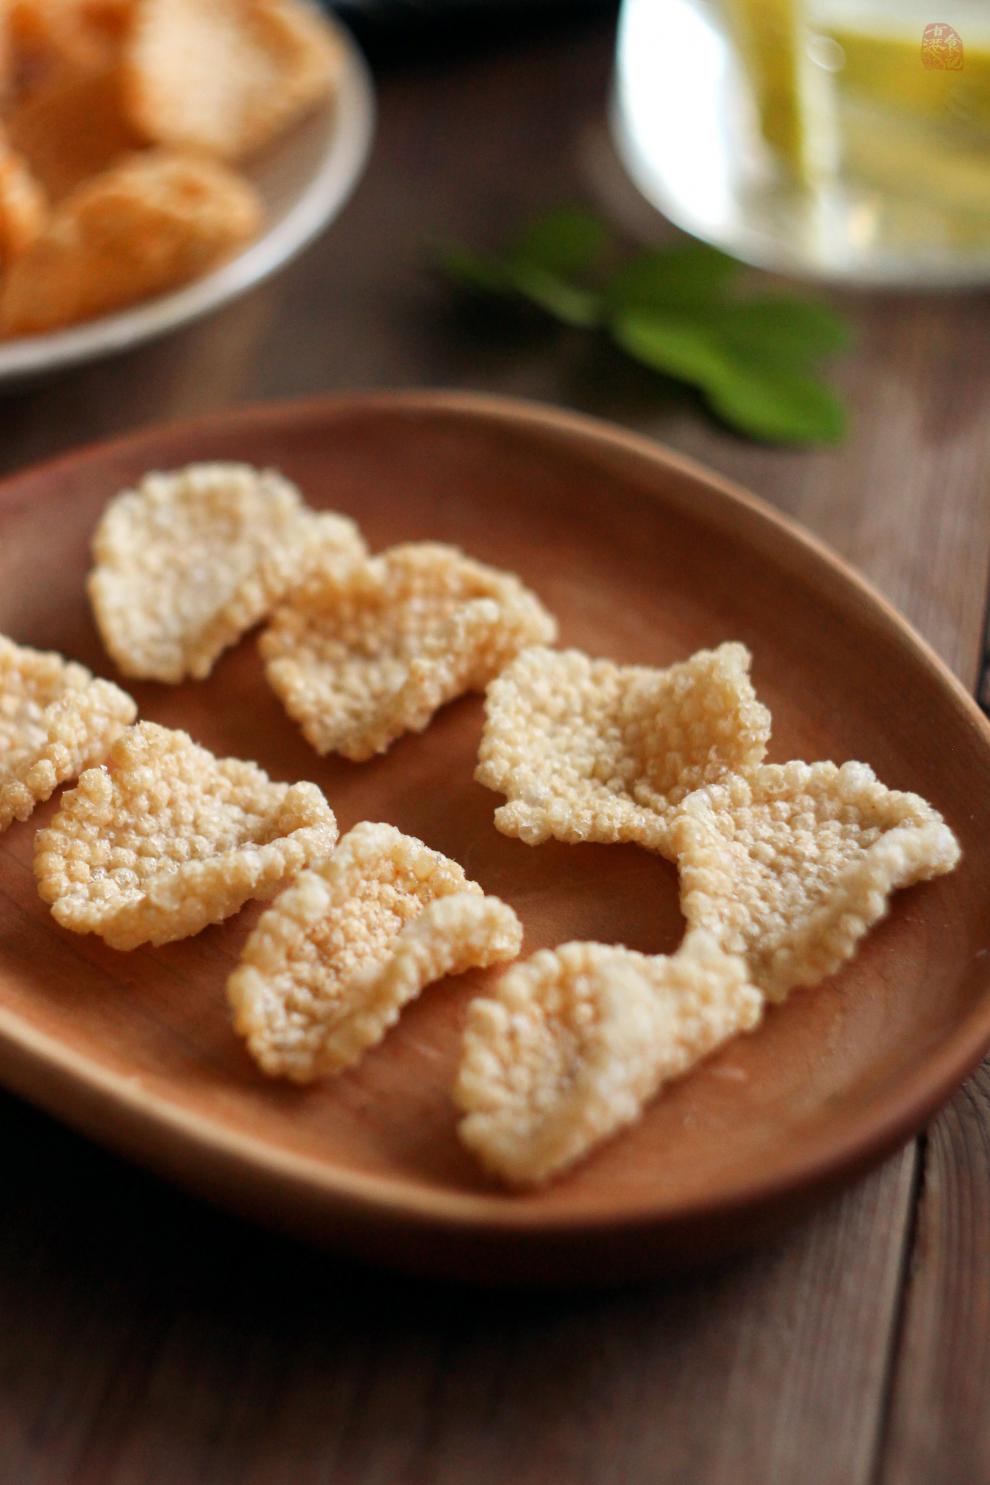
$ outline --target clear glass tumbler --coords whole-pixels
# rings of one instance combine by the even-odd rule
[[[794,274],[873,284],[949,286],[990,282],[990,0],[692,0],[624,0],[620,22],[613,107],[614,134],[621,156],[642,193],[676,224],[746,260]]]

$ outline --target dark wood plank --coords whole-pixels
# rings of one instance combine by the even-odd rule
[[[329,1480],[365,1485],[569,1482],[810,1482],[833,1485],[868,1479],[877,1414],[862,1402],[878,1395],[886,1358],[873,1336],[887,1329],[899,1278],[890,1217],[906,1203],[912,1160],[908,1151],[853,1192],[763,1251],[696,1277],[621,1293],[547,1296],[468,1294],[355,1270],[209,1211],[126,1167],[24,1108],[4,1101],[0,1138],[9,1218],[0,1229],[0,1478],[17,1484],[142,1485],[302,1485]]]
[[[8,1100],[0,1117],[6,1200],[0,1235],[0,1481],[28,1485],[152,1482],[479,1482],[549,1478],[570,1482],[857,1485],[874,1477],[914,1180],[913,1148],[770,1249],[694,1278],[620,1295],[494,1298],[446,1292],[347,1269],[195,1205]],[[430,55],[383,75],[381,129],[371,172],[341,222],[278,282],[168,342],[21,394],[4,405],[0,461],[7,469],[93,437],[246,399],[365,385],[450,384],[543,398],[619,419],[704,458],[818,530],[876,579],[968,680],[975,676],[989,555],[986,304],[976,299],[849,299],[861,342],[839,371],[855,403],[856,435],[842,450],[801,454],[759,449],[701,421],[691,397],[659,392],[645,375],[571,333],[519,328],[454,311],[447,291],[424,270],[426,242],[440,232],[485,242],[529,209],[580,195],[622,195],[600,135],[612,45],[607,27],[593,26],[456,60]],[[959,1380],[961,1342],[973,1346],[986,1310],[971,1269],[983,1212],[972,1155],[960,1166],[960,1140],[933,1137],[921,1231],[939,1263],[918,1268],[903,1337],[919,1354],[894,1396],[890,1482],[950,1478],[926,1468],[952,1435],[975,1483],[990,1465]],[[931,1386],[945,1425],[923,1434],[911,1411]],[[978,1151],[988,1123],[973,1114],[967,1151]]]
[[[990,1478],[990,1066],[985,1065],[932,1124],[922,1151],[922,1176],[917,1227],[893,1379],[891,1407],[879,1478],[886,1485],[909,1485],[938,1479],[941,1485],[971,1485]]]
[[[987,583],[990,542],[990,444],[985,411],[990,402],[990,311],[985,300],[965,297],[912,300],[909,307],[896,297],[845,301],[858,338],[858,351],[837,368],[836,379],[845,388],[854,421],[851,440],[839,453],[791,454],[740,443],[720,448],[719,466],[794,514],[859,566],[908,617],[968,684],[975,686],[983,637],[981,615]],[[709,436],[697,423],[678,439],[678,445],[710,459]]]

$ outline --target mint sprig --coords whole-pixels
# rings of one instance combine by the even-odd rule
[[[461,244],[447,244],[439,250],[440,265],[448,274],[472,290],[526,299],[567,325],[588,329],[600,323],[601,295],[585,283],[596,268],[608,244],[608,233],[603,223],[580,209],[565,208],[537,217],[508,242],[500,254],[484,256]]]
[[[814,372],[818,362],[842,349],[849,340],[844,321],[823,305],[787,295],[740,296],[736,290],[741,264],[711,247],[698,243],[621,257],[604,224],[585,210],[566,208],[542,215],[513,236],[499,253],[484,255],[456,243],[442,247],[438,260],[447,275],[474,292],[530,303],[567,326],[604,332],[628,355],[652,370],[696,388],[712,412],[736,430],[760,441],[795,445],[834,444],[844,436],[847,420],[840,400]]]

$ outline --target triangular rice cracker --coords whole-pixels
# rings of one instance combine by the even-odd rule
[[[538,952],[503,975],[492,998],[480,997],[470,1005],[454,1099],[464,1115],[458,1130],[463,1141],[492,1173],[511,1184],[537,1185],[568,1168],[624,1126],[634,1121],[663,1084],[680,1076],[736,1034],[754,1028],[762,1014],[763,998],[747,983],[744,962],[721,952],[708,934],[690,934],[675,956],[649,956],[620,947],[576,942]]]
[[[750,654],[742,644],[727,643],[664,670],[591,659],[580,651],[528,648],[491,683],[486,694],[486,721],[475,777],[509,801],[494,812],[497,829],[534,846],[551,837],[566,842],[634,842],[669,856],[669,825],[678,805],[691,790],[762,761],[770,731],[770,713],[757,700],[749,676]]]
[[[227,986],[237,1028],[264,1072],[304,1083],[355,1063],[397,1020],[403,1007],[428,984],[444,976],[516,957],[523,931],[512,909],[495,897],[485,896],[458,864],[387,824],[364,822],[348,832],[333,855],[316,870],[303,873],[261,917]]]
[[[54,919],[73,932],[98,934],[114,949],[131,949],[144,942],[158,944],[187,937],[237,911],[250,898],[269,898],[300,870],[330,853],[337,837],[336,821],[320,790],[312,783],[276,784],[254,762],[218,758],[183,732],[142,722],[121,735],[109,754],[108,766],[88,770],[65,796],[51,826],[37,834],[35,870],[41,897],[52,905]]]
[[[728,952],[745,955],[753,982],[772,1000],[782,1000],[794,986],[815,984],[850,957],[868,928],[886,914],[890,892],[951,871],[959,860],[959,845],[939,814],[917,795],[888,790],[863,763],[794,762],[760,767],[751,775],[698,791],[686,800],[672,830],[681,883],[681,906],[688,926],[708,929]]]
[[[48,800],[57,787],[104,758],[115,738],[134,720],[138,708],[131,697],[109,682],[95,679],[88,669],[57,654],[20,646],[0,635],[0,831],[14,820],[27,820],[37,804]]]

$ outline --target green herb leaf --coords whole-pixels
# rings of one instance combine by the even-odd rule
[[[807,375],[798,375],[765,367],[749,369],[705,390],[706,399],[714,411],[735,428],[751,437],[768,442],[794,445],[835,444],[841,441],[848,429],[843,405],[826,384]]]
[[[646,366],[700,389],[709,407],[722,419],[749,436],[774,443],[834,443],[845,434],[845,417],[841,404],[829,388],[808,373],[814,362],[843,348],[848,339],[844,322],[826,307],[787,296],[739,298],[727,293],[741,265],[717,250],[701,243],[636,255],[605,277],[600,267],[610,239],[600,220],[581,209],[561,208],[537,218],[498,255],[484,256],[454,244],[442,249],[440,264],[451,277],[479,292],[528,301],[568,326],[606,329],[621,348]]]
[[[437,261],[440,268],[451,278],[473,290],[488,293],[503,294],[511,292],[511,285],[507,282],[503,266],[498,260],[478,254],[468,247],[457,243],[443,243],[437,247]]]
[[[645,311],[617,316],[610,326],[614,339],[629,354],[651,368],[704,389],[732,375],[730,356],[711,327],[695,323],[685,316],[665,315]]]
[[[843,320],[827,307],[796,298],[781,296],[773,298],[754,298],[730,302],[720,307],[723,333],[737,346],[755,346],[783,362],[802,363],[836,353],[848,345],[849,333]]]
[[[618,270],[610,280],[606,293],[606,308],[616,311],[657,308],[681,310],[694,305],[708,305],[720,297],[741,268],[738,262],[713,248],[701,243],[639,254]]]
[[[599,261],[608,243],[609,235],[605,226],[598,218],[580,208],[564,207],[544,214],[534,220],[510,243],[505,257],[509,264],[524,264],[541,269],[550,274],[570,277],[586,275]]]
[[[584,328],[593,326],[600,321],[600,296],[584,282],[599,260],[607,244],[608,234],[601,221],[579,208],[560,208],[536,219],[511,243],[502,260],[502,267],[506,280],[516,292],[568,325]]]
[[[502,295],[519,295],[566,324],[583,328],[595,326],[601,319],[601,296],[575,280],[577,275],[590,269],[604,248],[607,235],[601,222],[577,210],[561,210],[538,218],[501,256],[485,256],[459,244],[445,244],[439,251],[439,265],[450,276],[474,291]]]
[[[790,444],[835,443],[845,433],[845,417],[840,403],[828,387],[812,378],[768,362],[727,342],[715,324],[694,323],[686,317],[642,313],[619,316],[612,324],[613,335],[622,348],[649,367],[699,387],[712,410],[742,433],[765,441]]]
[[[537,265],[524,262],[508,262],[504,269],[506,280],[515,291],[566,324],[580,328],[592,328],[601,320],[601,296],[569,280]]]

